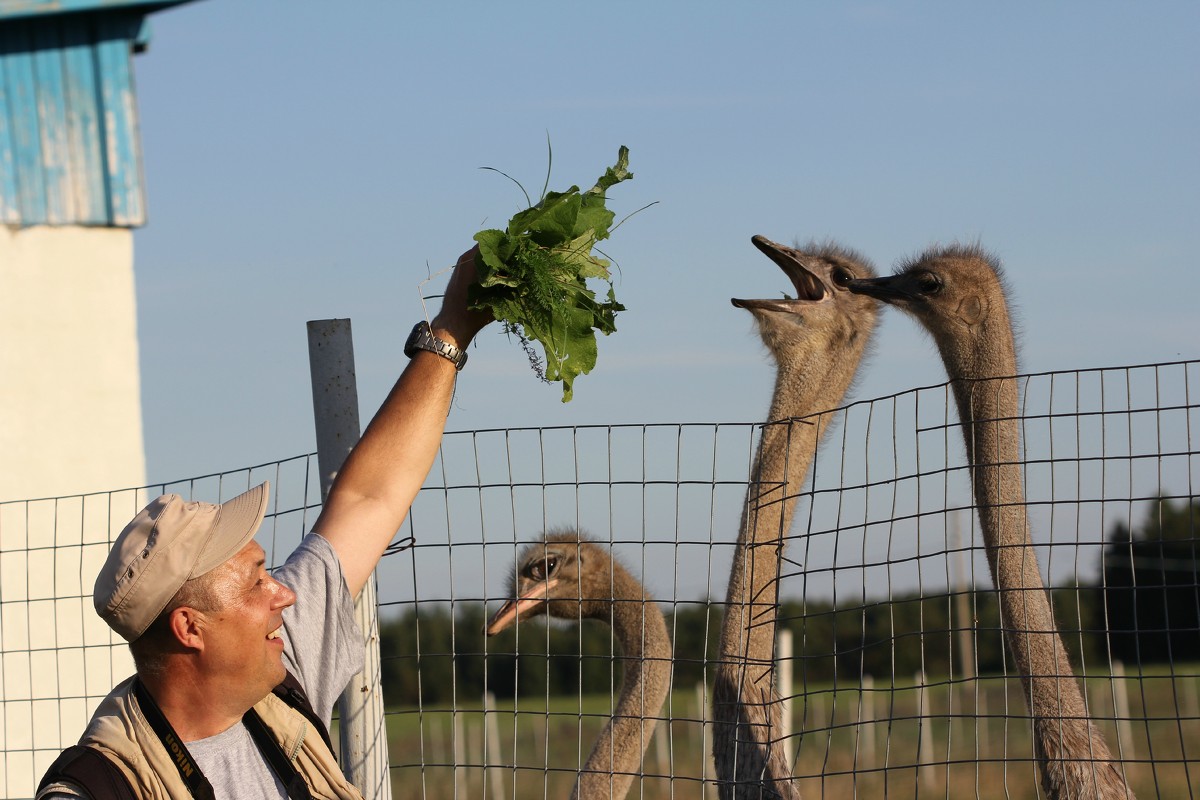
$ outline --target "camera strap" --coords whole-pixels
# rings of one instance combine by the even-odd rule
[[[181,777],[196,800],[215,800],[214,790],[185,745],[139,679],[135,679],[133,687],[135,696],[144,715],[172,759]],[[255,744],[272,770],[283,784],[292,800],[312,800],[312,796],[305,781],[288,758],[256,712],[250,708],[242,719]]]

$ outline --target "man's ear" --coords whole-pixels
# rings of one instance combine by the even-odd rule
[[[204,614],[196,609],[186,606],[180,606],[172,611],[169,618],[169,626],[175,640],[185,649],[204,650],[204,633],[206,629]]]

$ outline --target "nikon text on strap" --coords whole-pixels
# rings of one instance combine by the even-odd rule
[[[196,800],[215,800],[213,788],[196,763],[184,744],[139,679],[134,679],[133,690],[138,703],[146,719],[170,755],[181,777]]]

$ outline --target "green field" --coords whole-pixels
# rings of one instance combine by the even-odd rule
[[[787,746],[798,755],[794,774],[805,797],[925,797],[1038,798],[1036,768],[1032,760],[1028,722],[1018,680],[988,678],[951,684],[929,678],[923,690],[910,685],[875,685],[866,693],[857,686],[812,685],[792,702],[793,731]],[[565,698],[525,697],[517,703],[499,702],[485,713],[481,702],[462,701],[451,707],[393,708],[387,715],[394,796],[452,800],[460,798],[561,798],[569,795],[575,776],[612,707],[608,694]],[[1189,797],[1200,793],[1200,711],[1197,707],[1198,669],[1176,664],[1174,680],[1165,670],[1122,679],[1090,677],[1085,685],[1091,710],[1114,752],[1119,748],[1126,773],[1138,797]],[[661,716],[671,722],[660,725],[643,761],[642,774],[629,796],[648,798],[716,797],[711,758],[711,725],[701,724],[697,691],[676,688]],[[1124,684],[1129,720],[1115,723]]]

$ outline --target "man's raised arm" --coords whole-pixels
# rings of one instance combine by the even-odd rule
[[[351,596],[358,595],[407,514],[431,467],[442,439],[457,374],[457,365],[447,358],[431,351],[417,350],[339,472],[313,529],[327,539],[338,554]],[[431,336],[464,351],[477,332],[492,320],[491,313],[467,310],[466,288],[475,281],[474,248],[460,257],[450,279],[439,314],[430,323]]]

